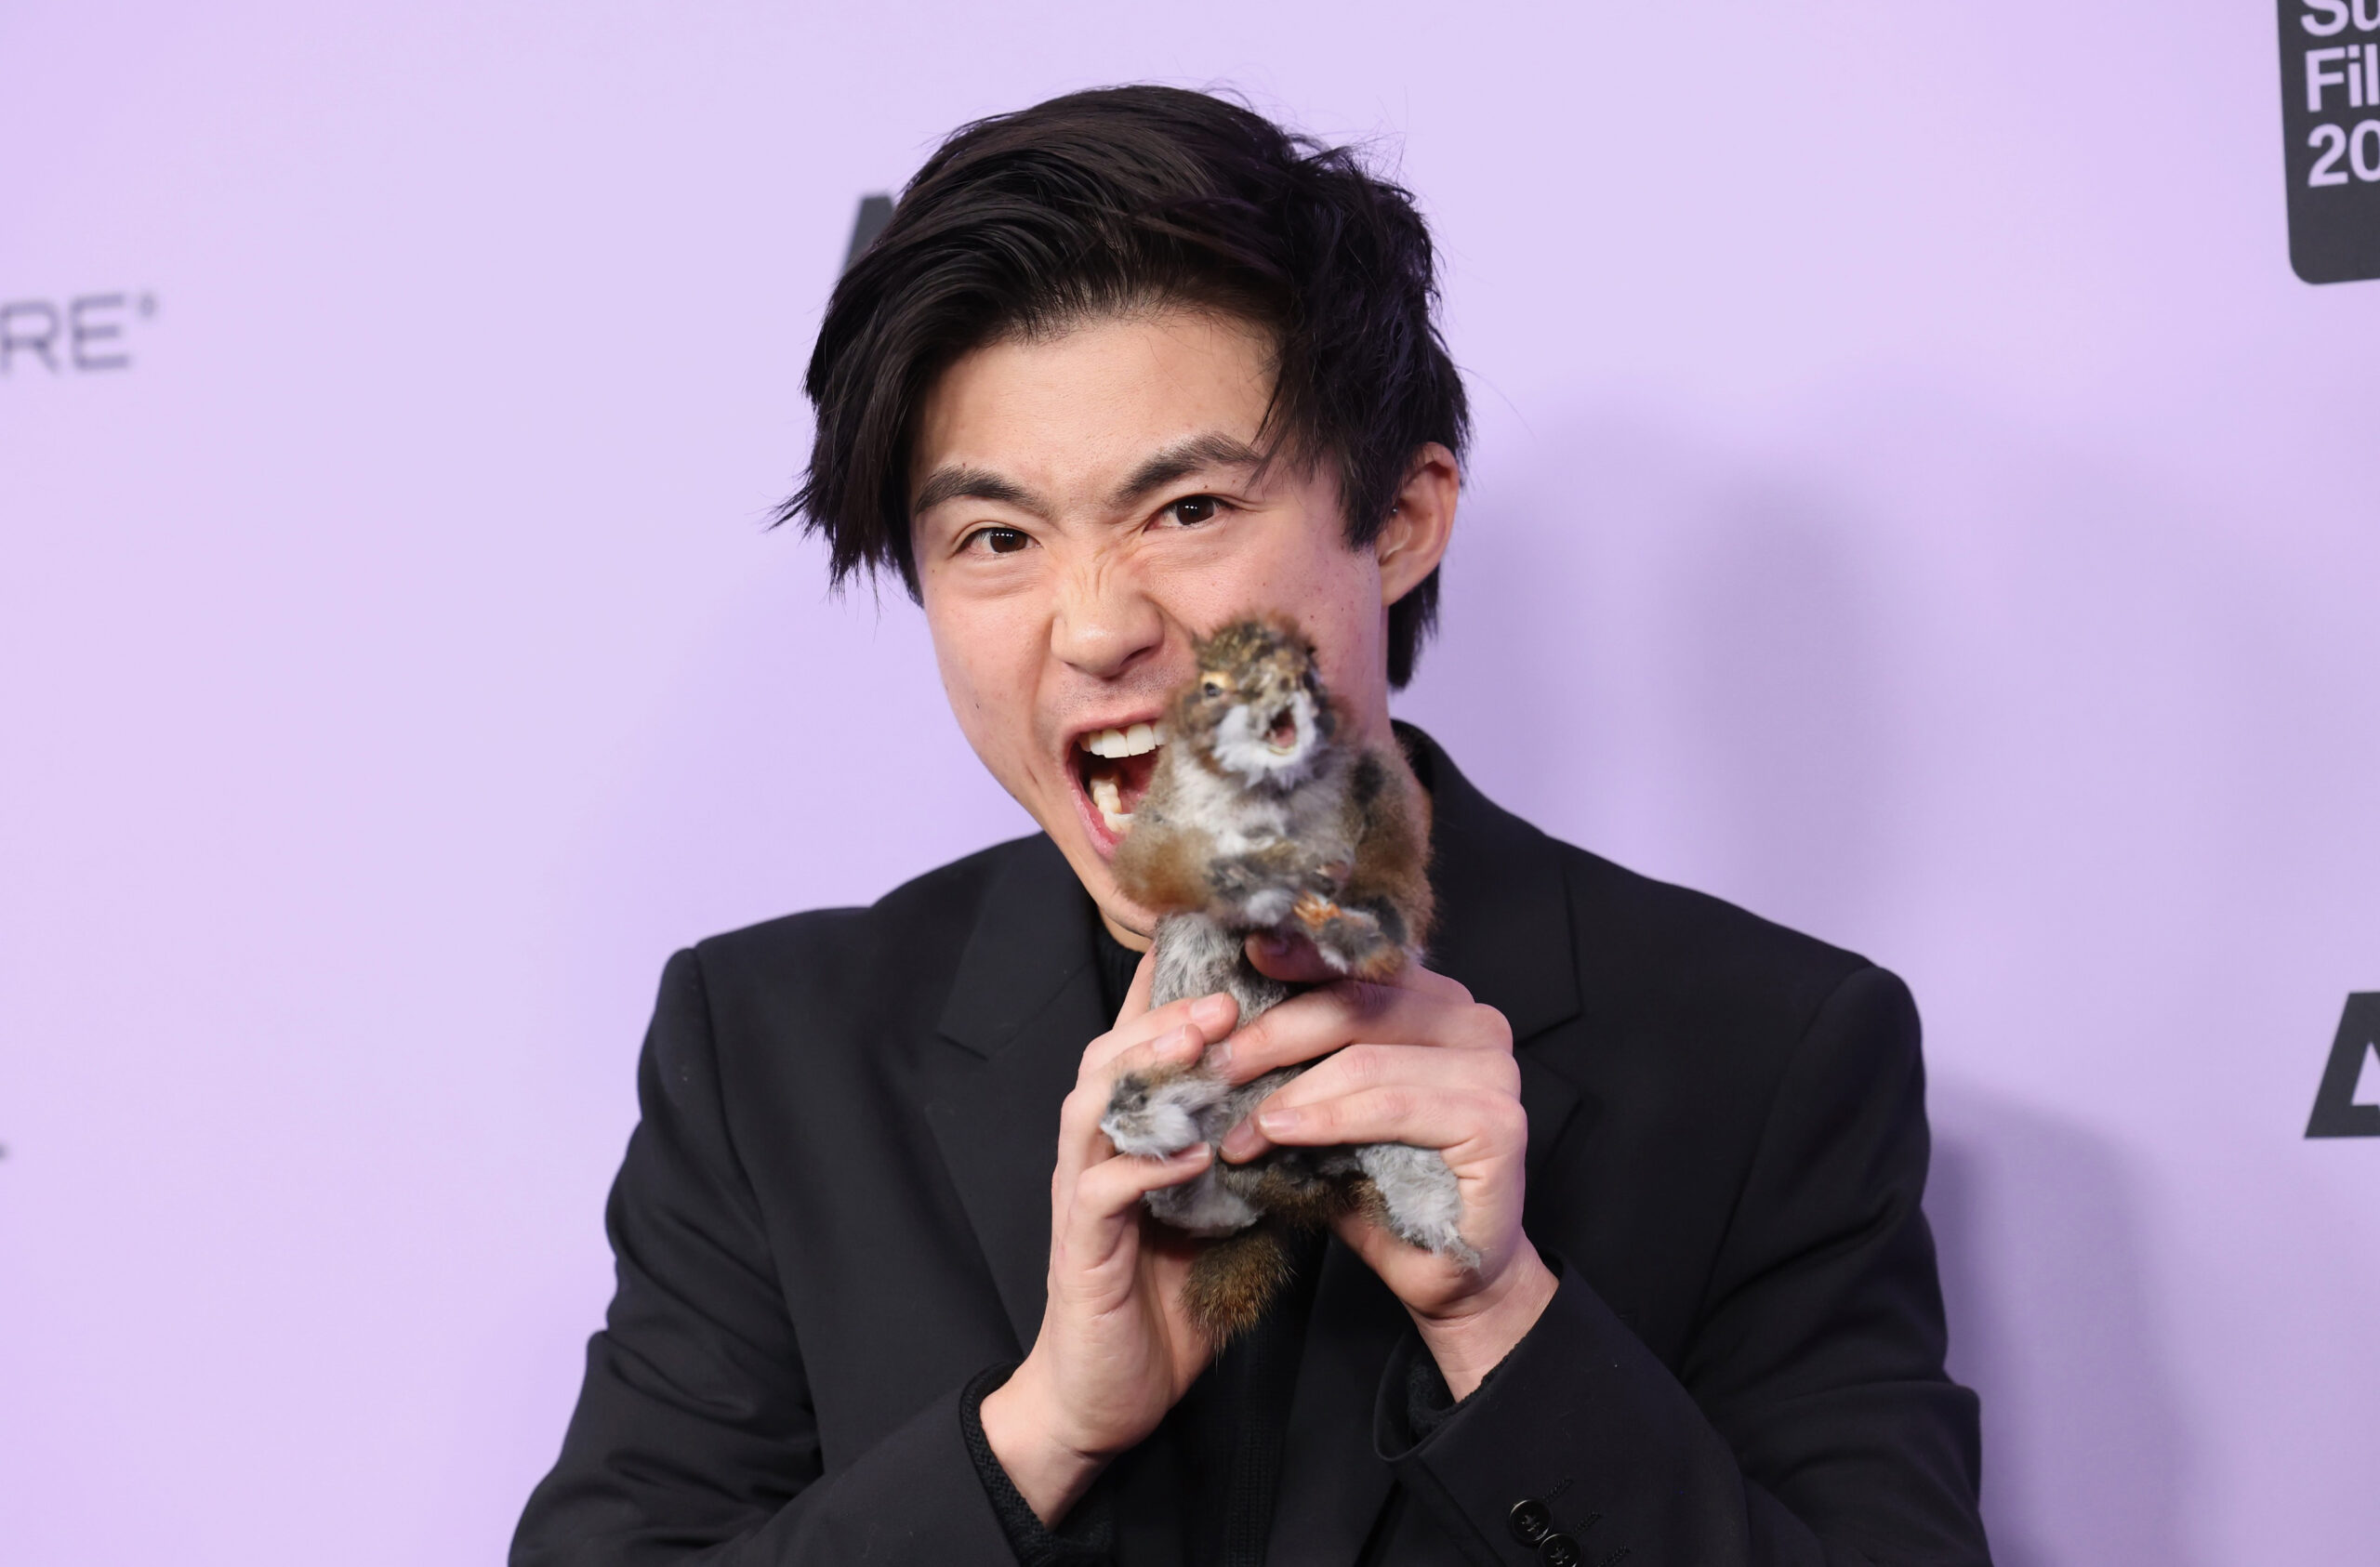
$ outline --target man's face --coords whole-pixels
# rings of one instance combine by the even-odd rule
[[[1259,476],[1255,451],[1271,388],[1270,343],[1242,323],[1196,311],[1163,310],[1094,320],[1051,338],[998,342],[960,359],[943,375],[920,406],[912,455],[913,546],[926,614],[952,709],[978,757],[1059,846],[1114,928],[1145,936],[1156,916],[1121,898],[1108,866],[1117,840],[1101,806],[1130,811],[1154,760],[1142,747],[1174,691],[1192,676],[1192,639],[1251,612],[1287,613],[1316,645],[1323,678],[1342,705],[1350,740],[1387,744],[1386,603],[1435,565],[1444,532],[1421,554],[1394,520],[1378,545],[1351,550],[1330,467],[1281,462]]]

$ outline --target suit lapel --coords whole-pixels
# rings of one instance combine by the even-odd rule
[[[1093,955],[1091,902],[1067,864],[1046,837],[1023,842],[987,890],[938,1025],[942,1045],[923,1076],[922,1108],[1022,1351],[1037,1337],[1044,1310],[1049,1247],[1050,1190],[1061,1103],[1075,1083],[1082,1049],[1113,1021],[1104,1015]]]
[[[1428,736],[1401,723],[1397,731],[1418,776],[1432,795],[1432,876],[1439,915],[1429,964],[1505,1015],[1514,1031],[1529,1126],[1528,1168],[1533,1174],[1576,1109],[1580,1090],[1538,1060],[1529,1044],[1582,1011],[1567,890],[1556,844],[1480,796]],[[1383,1366],[1409,1323],[1402,1305],[1360,1259],[1333,1238],[1325,1253],[1290,1411],[1268,1560],[1279,1562],[1354,1560],[1387,1497],[1393,1475],[1374,1451],[1372,1420]]]
[[[1533,826],[1488,801],[1421,731],[1399,723],[1397,731],[1418,777],[1432,795],[1432,879],[1438,904],[1438,930],[1431,945],[1430,967],[1461,981],[1477,1000],[1501,1011],[1512,1028],[1529,1126],[1528,1170],[1533,1176],[1577,1106],[1580,1089],[1541,1063],[1530,1043],[1580,1015],[1582,1009],[1569,899],[1557,844]]]

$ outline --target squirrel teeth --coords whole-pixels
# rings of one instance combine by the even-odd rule
[[[1133,820],[1132,814],[1123,810],[1120,794],[1117,782],[1112,776],[1103,774],[1091,780],[1089,792],[1104,821],[1111,832],[1120,836],[1130,827]]]

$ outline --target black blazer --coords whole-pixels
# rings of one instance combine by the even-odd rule
[[[1982,1561],[1977,1400],[1948,1378],[1933,1244],[1920,1207],[1928,1152],[1916,1012],[1901,982],[1861,959],[1554,841],[1484,799],[1425,737],[1403,732],[1434,804],[1434,873],[1442,920],[1432,961],[1510,1020],[1530,1121],[1526,1231],[1561,1276],[1554,1302],[1493,1378],[1416,1443],[1403,1419],[1408,1363],[1421,1350],[1399,1303],[1334,1239],[1325,1256],[1289,1417],[1269,1559],[1275,1565],[1539,1561],[1512,1524],[1516,1503],[1537,1500],[1588,1565]],[[1013,1559],[961,1437],[961,1387],[1031,1346],[1043,1310],[1055,1119],[1087,1042],[1104,1029],[1089,899],[1050,841],[1038,836],[1002,845],[921,876],[869,908],[807,913],[707,941],[669,961],[640,1068],[641,1113],[607,1209],[618,1285],[558,1463],[532,1497],[513,1545],[514,1564],[1000,1563]]]

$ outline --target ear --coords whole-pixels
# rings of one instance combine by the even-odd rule
[[[1460,487],[1460,466],[1451,450],[1433,441],[1418,450],[1396,497],[1395,507],[1373,544],[1380,569],[1383,604],[1395,603],[1437,568],[1450,542]]]

